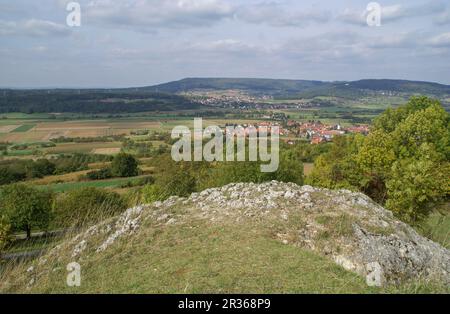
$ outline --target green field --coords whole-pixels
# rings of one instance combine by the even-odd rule
[[[120,178],[108,180],[92,181],[69,182],[63,183],[54,184],[46,185],[39,185],[38,187],[42,189],[49,189],[55,192],[65,192],[82,188],[86,187],[107,188],[118,188],[130,182],[136,182],[140,179],[147,177],[145,176],[139,176],[141,177],[125,178]]]
[[[32,129],[37,125],[35,124],[24,124],[26,125],[21,125],[21,126],[13,130],[12,133],[23,133],[27,132]]]

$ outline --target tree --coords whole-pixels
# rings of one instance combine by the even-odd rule
[[[120,177],[130,177],[137,176],[138,174],[138,163],[136,159],[131,155],[123,153],[120,153],[113,159],[111,167],[111,172],[113,176]]]
[[[380,203],[384,202],[386,198],[386,188],[385,184],[386,180],[390,174],[390,170],[394,162],[397,158],[395,154],[392,136],[380,130],[376,130],[367,137],[356,156],[357,163],[362,175],[362,180],[360,186],[364,192]]]
[[[364,138],[360,135],[352,135],[348,136],[336,137],[333,142],[329,151],[326,153],[317,157],[314,163],[314,169],[311,174],[306,180],[308,184],[334,189],[335,188],[343,188],[353,190],[361,189],[364,181],[360,170],[356,161],[356,156],[364,140]]]
[[[303,185],[303,175],[304,169],[303,164],[300,158],[292,151],[282,151],[280,154],[280,161],[279,168],[274,174],[274,179],[278,181],[285,182],[290,182],[295,183],[299,185]]]
[[[412,159],[408,160],[400,160],[396,162],[392,168],[392,173],[391,178],[387,181],[388,199],[385,205],[404,220],[413,224],[419,222],[430,214],[437,202],[441,200],[448,191],[448,181],[450,170],[449,165],[438,167],[436,163],[428,159],[421,159],[419,160]]]
[[[51,175],[55,173],[56,168],[55,164],[46,159],[40,159],[35,162],[33,162],[30,166],[29,173],[29,177],[33,178],[46,176],[47,175]]]
[[[11,226],[9,222],[4,216],[0,216],[0,252],[8,245],[11,240],[10,234],[11,232]]]
[[[314,184],[330,188],[337,188],[349,185],[357,188],[392,210],[402,219],[409,222],[418,222],[429,214],[435,204],[449,195],[449,185],[450,169],[449,165],[450,153],[450,116],[443,108],[439,101],[425,97],[413,97],[407,104],[395,109],[388,109],[375,120],[370,135],[362,140],[351,140],[347,143],[340,138],[336,138],[330,152],[316,159],[314,171],[308,181]]]
[[[433,144],[436,151],[442,154],[446,158],[450,158],[450,138],[449,115],[440,104],[434,103],[423,109],[413,112],[405,118],[403,122],[399,123],[395,130],[391,133],[397,152],[398,158],[412,158],[416,156],[421,145],[425,143]]]
[[[31,236],[31,232],[32,228],[38,228],[44,230],[48,227],[51,219],[51,211],[53,199],[52,193],[44,191],[41,191],[33,187],[23,184],[14,184],[3,188],[0,193],[1,207],[5,216],[10,223],[13,230],[22,231],[26,231],[28,240]]]

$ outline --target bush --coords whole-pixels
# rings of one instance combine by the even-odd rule
[[[172,196],[177,196],[184,197],[190,194],[195,191],[196,187],[196,181],[194,177],[189,173],[188,169],[184,169],[181,167],[176,167],[166,172],[168,173],[161,179],[159,184],[162,188],[165,195]]]
[[[64,227],[73,226],[80,226],[86,223],[96,223],[106,218],[111,217],[123,211],[127,206],[126,202],[119,194],[101,189],[90,187],[80,189],[68,192],[61,196],[56,203],[57,224]]]
[[[169,197],[170,196],[161,186],[154,184],[152,185],[148,185],[144,187],[141,191],[141,198],[143,203],[146,204],[150,204],[157,201],[163,201]]]
[[[289,152],[284,152],[280,153],[280,164],[278,169],[273,176],[275,180],[288,183],[289,182],[301,185],[303,184],[303,175],[304,169],[303,164],[300,158],[293,152],[287,151]]]
[[[119,154],[113,159],[111,167],[111,172],[113,176],[118,177],[130,177],[137,176],[138,174],[138,163],[136,159],[131,155],[123,153]]]
[[[41,178],[48,175],[52,175],[56,172],[56,168],[55,164],[46,159],[40,159],[35,162],[31,164],[29,171],[30,172],[28,176],[34,178]]]
[[[105,168],[95,171],[88,172],[85,177],[89,180],[102,180],[112,178],[112,173],[110,168]]]

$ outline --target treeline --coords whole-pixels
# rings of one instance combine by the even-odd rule
[[[73,155],[62,155],[51,159],[25,160],[21,160],[17,159],[0,161],[0,185],[5,185],[18,182],[36,178],[41,178],[45,176],[69,173],[78,171],[87,170],[89,163],[111,161],[113,157],[101,155],[75,154]]]
[[[8,90],[0,90],[0,113],[19,112],[31,114],[32,113],[50,113],[59,112],[82,113],[130,113],[150,111],[168,111],[200,108],[199,105],[182,96],[158,93],[123,91],[124,92],[100,90]]]

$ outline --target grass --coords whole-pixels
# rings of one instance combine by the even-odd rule
[[[29,156],[34,154],[35,152],[35,150],[8,150],[8,156]]]
[[[139,234],[118,241],[105,252],[87,256],[80,261],[82,278],[81,287],[69,288],[65,283],[67,274],[65,264],[73,261],[68,251],[61,261],[54,264],[30,291],[20,285],[8,288],[0,283],[0,292],[55,293],[292,293],[417,293],[447,291],[442,288],[419,282],[398,287],[376,288],[367,286],[364,278],[345,270],[328,259],[312,252],[292,245],[285,245],[271,237],[267,231],[256,224],[237,225],[233,224],[212,225],[206,222],[194,221],[188,224],[169,226],[143,226]],[[13,272],[8,275],[17,278],[24,276]],[[7,282],[4,277],[0,282]]]
[[[442,213],[436,212],[431,215],[422,224],[418,229],[419,232],[426,237],[440,244],[450,250],[450,212],[446,212]]]
[[[43,178],[36,179],[31,181],[31,183],[39,185],[57,184],[58,183],[65,182],[63,183],[73,182],[78,180],[80,176],[86,175],[88,172],[92,171],[92,167],[90,170],[85,170],[68,173],[59,175],[55,175],[47,176]]]
[[[246,292],[259,293],[344,293],[373,292],[377,291],[366,287],[364,280],[360,277],[343,269],[332,262],[313,253],[292,246],[284,245],[277,241],[269,238],[262,232],[252,228],[243,228],[229,225],[221,226],[212,226],[202,223],[196,223],[189,225],[147,229],[139,237],[139,241],[122,241],[107,251],[99,254],[82,262],[82,285],[78,288],[68,288],[65,284],[66,273],[64,268],[59,271],[52,272],[30,292],[47,293],[171,293],[242,293]]]
[[[136,182],[140,179],[147,177],[145,176],[138,176],[140,177],[120,178],[107,180],[91,181],[70,182],[53,184],[45,185],[39,185],[39,188],[47,188],[55,192],[65,192],[82,188],[86,187],[107,188],[117,188],[127,184],[129,182]]]
[[[54,238],[50,239],[45,237],[39,237],[35,238],[31,238],[30,240],[17,240],[8,247],[5,250],[6,253],[13,253],[31,251],[36,250],[40,250],[48,247],[49,245],[54,244],[55,239]]]
[[[92,143],[70,143],[56,144],[58,146],[45,149],[45,152],[50,154],[73,153],[90,153],[97,149],[121,148],[122,144],[121,142],[94,142]]]
[[[32,129],[37,125],[35,124],[24,124],[10,132],[13,133],[23,133],[27,132]]]
[[[343,236],[349,236],[353,234],[353,229],[352,225],[355,219],[345,213],[335,217],[324,215],[318,216],[316,220],[319,224],[326,226],[329,231],[326,231],[326,234],[323,235],[324,238],[327,238],[332,235],[328,233],[331,232],[332,234],[340,237]]]
[[[29,293],[371,293],[449,293],[448,287],[420,281],[382,288],[368,287],[363,277],[345,270],[330,260],[306,249],[294,245],[282,243],[273,236],[273,226],[262,224],[258,222],[234,223],[232,221],[212,224],[207,221],[191,219],[187,224],[173,225],[158,225],[156,221],[149,220],[142,223],[138,232],[128,237],[119,239],[104,252],[86,255],[80,260],[82,278],[81,287],[70,288],[65,284],[67,275],[66,264],[73,261],[71,254],[72,250],[62,252],[56,261],[49,261],[36,286],[29,290],[25,287],[30,279],[24,274],[30,263],[22,264],[8,271],[8,264],[4,269],[6,277],[0,277],[0,292]],[[325,225],[335,221],[341,222],[332,233],[347,233],[347,223],[340,224],[345,217],[319,216],[317,222]],[[48,244],[39,240],[29,244],[33,248],[43,247]],[[303,221],[295,219],[292,222],[299,226]],[[19,245],[13,250],[22,250],[26,247]],[[14,286],[5,286],[12,282]]]

